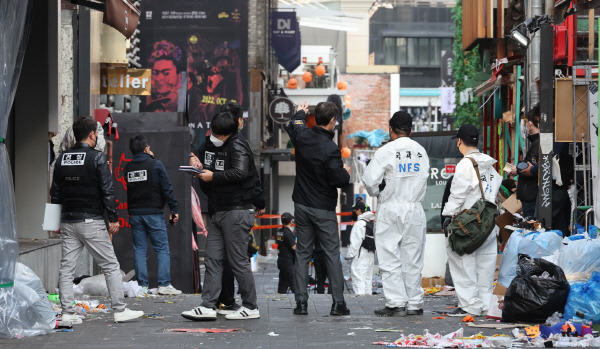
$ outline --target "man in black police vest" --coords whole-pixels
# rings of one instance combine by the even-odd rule
[[[115,323],[140,318],[144,312],[130,310],[125,306],[120,265],[117,259],[109,236],[118,232],[119,226],[111,173],[105,156],[100,152],[93,149],[97,144],[98,133],[95,119],[88,115],[76,120],[73,125],[73,132],[77,143],[58,158],[56,162],[50,194],[52,203],[62,205],[61,226],[62,257],[59,274],[59,292],[62,309],[62,320],[78,324],[83,321],[75,314],[74,307],[73,276],[81,252],[85,246],[105,274],[108,290],[112,300],[112,307],[115,311],[114,316]],[[106,211],[110,225],[108,233],[103,215]]]
[[[217,316],[215,309],[221,292],[224,263],[227,260],[237,280],[242,300],[242,307],[225,317],[230,320],[238,320],[259,318],[260,314],[257,305],[256,289],[248,255],[248,244],[251,238],[249,234],[254,222],[254,201],[256,197],[257,181],[260,181],[253,159],[253,154],[247,142],[238,133],[239,123],[237,118],[229,112],[222,112],[214,117],[211,124],[210,142],[200,153],[199,159],[191,153],[190,164],[204,171],[197,176],[201,179],[201,188],[207,194],[209,217],[205,264],[206,271],[201,305],[191,310],[182,312],[182,317],[194,320],[215,320]]]
[[[142,293],[147,294],[149,285],[146,260],[147,242],[149,237],[157,256],[158,274],[158,293],[162,295],[174,295],[181,294],[180,290],[175,289],[171,284],[170,271],[170,252],[166,226],[163,215],[163,211],[166,201],[170,209],[170,222],[174,225],[178,220],[178,205],[173,193],[173,188],[162,162],[154,159],[154,155],[149,146],[146,137],[142,135],[137,135],[130,140],[130,149],[133,155],[132,161],[126,165],[125,169],[127,182],[127,197],[129,216],[129,221],[132,227],[135,272],[137,277],[138,283],[142,288]]]

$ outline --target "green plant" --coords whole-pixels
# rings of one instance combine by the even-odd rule
[[[456,106],[454,112],[454,128],[458,128],[464,124],[481,125],[482,119],[478,101],[476,100],[460,105],[460,93],[466,89],[465,82],[474,78],[474,75],[482,70],[481,65],[478,45],[468,52],[464,52],[462,46],[462,0],[458,0],[456,5],[452,10],[452,16],[454,23],[455,35],[453,47],[455,58],[452,63],[452,67],[455,81]]]

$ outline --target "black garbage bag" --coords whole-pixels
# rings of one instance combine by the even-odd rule
[[[532,258],[527,255],[520,254],[517,269],[517,275],[512,281],[505,295],[502,313],[502,322],[524,322],[543,323],[556,311],[563,313],[567,300],[570,288],[570,285],[565,276],[563,270],[558,266],[541,258]]]

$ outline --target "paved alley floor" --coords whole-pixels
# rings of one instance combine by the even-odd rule
[[[255,274],[261,318],[254,320],[232,321],[220,316],[216,322],[196,322],[184,319],[179,314],[196,306],[201,302],[200,295],[160,296],[153,298],[138,298],[126,299],[131,309],[144,310],[146,317],[127,323],[116,324],[112,320],[112,313],[91,315],[80,325],[75,325],[72,332],[57,332],[45,336],[0,341],[0,348],[141,348],[145,349],[188,348],[355,348],[363,347],[385,348],[371,345],[372,341],[395,341],[402,332],[408,334],[422,334],[424,330],[445,334],[463,327],[465,336],[481,333],[488,335],[503,333],[508,335],[511,330],[479,329],[464,327],[460,318],[431,319],[440,315],[434,311],[446,312],[448,307],[457,305],[454,297],[425,296],[425,315],[400,318],[381,318],[374,315],[373,310],[384,306],[382,295],[358,296],[351,294],[350,287],[346,287],[346,299],[352,315],[344,317],[329,317],[332,300],[329,295],[310,294],[308,316],[295,316],[291,314],[295,303],[293,295],[279,295],[275,293],[277,285],[277,269],[273,259],[264,259],[259,264],[259,270]],[[238,331],[227,333],[184,333],[171,331],[177,329],[202,329],[206,328],[233,329]],[[345,275],[349,275],[348,264],[344,262]],[[375,332],[379,329],[393,330],[393,332]],[[110,304],[109,299],[103,298],[99,302]],[[269,336],[272,331],[276,336]]]

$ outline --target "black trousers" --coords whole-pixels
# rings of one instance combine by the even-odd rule
[[[313,260],[315,272],[316,286],[316,290],[317,294],[324,294],[325,284],[327,277],[327,268],[325,260],[325,254],[321,251],[315,251],[313,255]],[[328,293],[331,294],[331,288],[328,288]]]
[[[570,236],[570,224],[571,214],[572,210],[571,203],[568,193],[567,188],[563,187],[553,186],[552,211],[552,229],[558,230],[562,231],[564,236]]]
[[[220,295],[218,300],[218,304],[222,304],[226,306],[229,306],[235,303],[235,293],[234,274],[228,262],[225,262],[224,264],[222,280],[222,286]]]
[[[278,258],[277,264],[279,271],[278,293],[283,294],[287,294],[288,288],[293,292],[291,293],[295,293],[294,282],[294,263],[292,259],[286,258]]]

